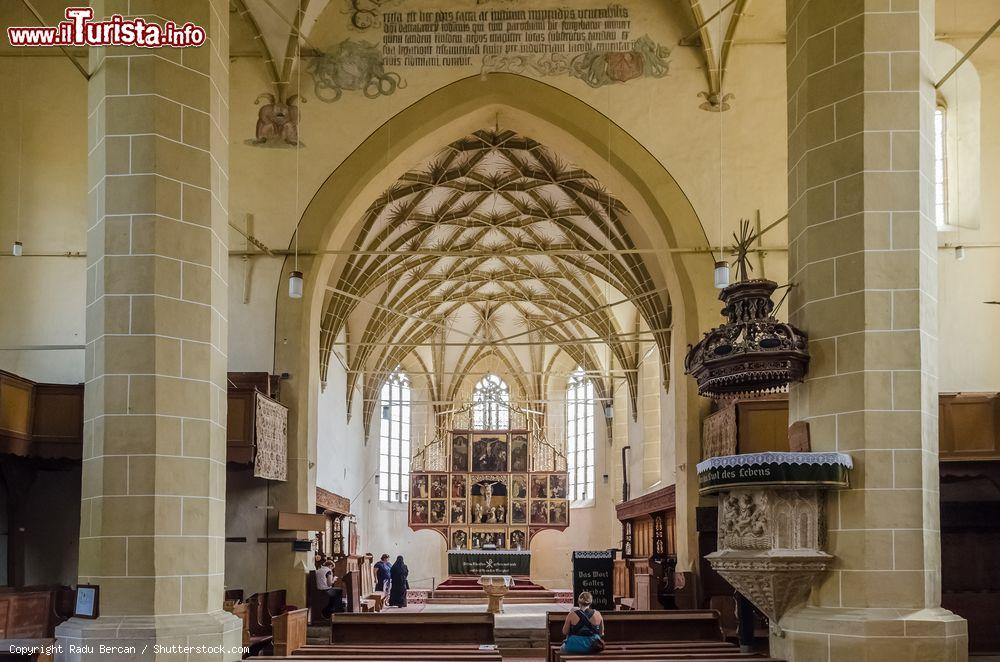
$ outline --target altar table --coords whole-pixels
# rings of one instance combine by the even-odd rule
[[[448,571],[450,576],[512,575],[517,576],[530,576],[530,566],[531,552],[527,550],[498,550],[448,550]]]

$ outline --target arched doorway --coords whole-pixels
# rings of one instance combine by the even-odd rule
[[[699,327],[713,316],[710,256],[684,250],[708,244],[701,222],[676,181],[642,145],[593,108],[561,90],[529,78],[508,74],[494,74],[460,80],[436,91],[398,113],[357,148],[326,180],[309,204],[298,225],[298,247],[313,254],[299,257],[298,268],[306,274],[304,299],[291,301],[283,289],[293,262],[286,261],[276,305],[275,371],[291,375],[283,390],[283,400],[290,404],[289,482],[274,491],[274,505],[282,509],[311,510],[315,490],[316,434],[316,405],[322,377],[321,344],[324,317],[333,295],[327,285],[340,273],[348,256],[323,252],[354,247],[364,231],[363,219],[372,202],[411,168],[443,146],[487,128],[501,126],[520,135],[540,137],[614,193],[630,213],[622,218],[623,229],[637,248],[644,249],[642,259],[651,280],[664,290],[672,328],[663,373],[672,395],[673,419],[662,435],[676,444],[677,487],[679,507],[678,535],[680,568],[688,568],[694,560],[693,527],[696,485],[690,478],[699,450],[699,400],[684,378],[680,358],[686,345],[697,337]],[[295,566],[288,550],[270,555],[274,568]]]

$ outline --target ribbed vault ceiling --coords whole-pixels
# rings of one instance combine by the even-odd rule
[[[342,343],[348,366],[348,393],[363,385],[366,427],[378,397],[378,386],[398,364],[417,364],[426,375],[432,402],[439,404],[464,400],[467,376],[484,367],[513,375],[526,400],[544,401],[547,371],[560,357],[604,376],[612,369],[624,378],[634,401],[640,336],[655,341],[664,366],[669,358],[670,306],[623,226],[629,211],[592,176],[536,141],[505,129],[481,130],[451,144],[401,177],[367,209],[353,251],[330,279],[322,324],[321,355],[324,380],[333,347]],[[605,397],[610,381],[595,379],[599,397]]]

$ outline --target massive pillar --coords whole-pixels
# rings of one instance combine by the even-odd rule
[[[96,620],[72,619],[56,629],[65,660],[115,659],[100,652],[99,645],[134,646],[135,659],[154,659],[155,646],[210,646],[189,659],[240,660],[241,621],[222,611],[225,521],[228,154],[228,3],[224,0],[93,1],[96,18],[130,12],[152,21],[191,22],[206,29],[209,39],[202,48],[102,49],[92,53],[89,89],[89,202],[85,419],[79,582],[100,585],[100,617]],[[68,644],[90,646],[93,653],[68,653]]]
[[[937,247],[933,208],[933,75],[928,62],[934,36],[932,0],[787,0],[789,272],[796,287],[790,295],[790,320],[809,334],[812,360],[807,381],[791,391],[791,420],[809,421],[813,449],[850,452],[855,463],[850,490],[831,494],[828,504],[829,550],[837,559],[807,605],[783,618],[784,638],[771,637],[776,656],[796,662],[819,660],[966,660],[967,652],[966,622],[940,607],[941,578],[937,434]]]

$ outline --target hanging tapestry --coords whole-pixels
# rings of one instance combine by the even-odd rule
[[[286,481],[287,475],[287,419],[288,411],[285,406],[258,392],[256,396],[255,417],[255,443],[254,476],[270,480]]]

